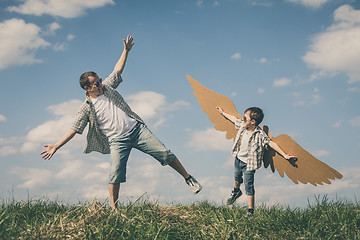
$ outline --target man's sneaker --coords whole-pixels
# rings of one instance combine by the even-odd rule
[[[234,189],[231,194],[231,196],[228,200],[227,198],[227,205],[232,205],[236,200],[238,198],[242,195],[242,191],[240,190],[235,192]]]
[[[186,182],[190,187],[194,194],[196,194],[200,192],[202,188],[202,187],[200,183],[198,183],[196,179],[190,175],[189,178],[188,178],[185,180]]]

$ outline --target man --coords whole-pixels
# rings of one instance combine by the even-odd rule
[[[115,90],[122,81],[121,74],[123,71],[129,52],[134,45],[132,36],[127,36],[127,41],[123,40],[124,48],[122,53],[112,72],[104,81],[94,72],[87,72],[81,75],[79,82],[81,87],[86,91],[86,99],[79,109],[76,119],[73,124],[72,128],[68,129],[57,143],[44,145],[47,149],[41,152],[42,158],[48,160],[53,156],[55,152],[75,136],[76,133],[82,134],[85,127],[89,122],[89,129],[84,153],[89,153],[93,151],[97,151],[104,154],[110,154],[111,162],[111,169],[109,179],[109,190],[111,206],[115,208],[119,197],[120,183],[126,182],[126,168],[129,155],[132,148],[135,148],[152,156],[164,166],[169,165],[184,177],[186,183],[191,187],[192,191],[196,194],[203,188],[185,169],[177,157],[160,142],[149,130],[142,119],[135,113],[131,109],[119,93]]]

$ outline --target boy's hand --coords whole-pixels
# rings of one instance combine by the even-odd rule
[[[286,154],[285,156],[284,154],[284,158],[288,160],[297,161],[297,157],[295,156],[290,155]]]
[[[224,112],[222,108],[220,107],[216,107],[217,111],[221,114],[225,113]]]

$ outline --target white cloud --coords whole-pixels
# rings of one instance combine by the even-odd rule
[[[262,94],[266,91],[265,90],[264,88],[258,88],[257,93]]]
[[[3,116],[5,115],[0,114],[0,122],[6,122],[7,121],[7,117]]]
[[[334,77],[336,74],[336,72],[330,72],[322,70],[320,71],[316,71],[310,75],[309,82],[312,82],[319,79],[328,78]]]
[[[358,63],[360,60],[360,11],[354,9],[348,5],[343,5],[334,12],[334,17],[335,23],[324,31],[316,35],[312,39],[312,43],[309,48],[311,49],[304,55],[303,60],[312,68],[319,69],[326,72],[332,73],[336,71],[344,72],[349,78],[349,84],[360,80],[360,70]]]
[[[155,92],[149,91],[143,91],[129,96],[126,97],[126,98],[133,111],[135,112],[145,120],[143,121],[155,120],[154,127],[157,127],[163,123],[168,117],[168,112],[180,109],[184,107],[189,105],[189,103],[182,101],[178,101],[174,103],[168,103],[166,100],[166,96]]]
[[[263,57],[263,58],[257,59],[254,61],[264,64],[268,62],[267,58]]]
[[[72,18],[80,16],[84,14],[87,9],[92,9],[102,7],[109,4],[114,6],[115,2],[112,0],[64,0],[60,1],[56,0],[24,0],[24,3],[18,6],[10,6],[6,9],[11,12],[16,12],[22,14],[26,14],[39,16],[47,14],[48,15],[57,16],[67,18]]]
[[[82,102],[79,100],[71,100],[66,102],[55,105],[50,105],[47,109],[59,118],[55,120],[50,120],[34,128],[29,131],[26,137],[25,142],[21,148],[21,152],[32,152],[37,151],[41,144],[52,143],[57,142],[67,129],[71,127],[77,111],[79,107]]]
[[[16,154],[18,152],[18,148],[17,148],[13,146],[3,146],[5,147],[1,147],[0,150],[0,156],[6,156]]]
[[[74,39],[75,37],[75,35],[70,34],[67,36],[67,40],[70,41]]]
[[[357,116],[349,120],[351,126],[356,127],[360,127],[360,116]]]
[[[64,51],[66,49],[65,44],[66,43],[56,43],[53,47],[54,50],[57,51]]]
[[[310,8],[318,8],[322,6],[331,0],[286,0],[286,1],[298,4],[303,5]]]
[[[351,92],[360,93],[360,87],[352,87],[348,88],[348,91]]]
[[[343,179],[330,180],[332,184],[325,184],[316,186],[316,187],[310,184],[293,184],[286,176],[283,178],[279,177],[278,173],[269,173],[269,169],[260,169],[256,174],[256,204],[258,205],[264,203],[267,205],[282,204],[286,206],[295,206],[297,205],[296,201],[301,200],[303,203],[306,198],[310,199],[321,194],[329,196],[332,195],[333,197],[340,196],[346,191],[357,192],[360,186],[359,182],[360,182],[359,168],[353,167],[355,168],[343,169],[340,172],[344,175]],[[354,197],[353,193],[350,197]]]
[[[203,131],[194,131],[191,136],[191,139],[188,141],[187,146],[194,149],[201,151],[214,150],[228,151],[230,150],[232,145],[232,141],[226,139],[225,133],[223,132],[218,131],[213,128],[209,128]]]
[[[235,59],[239,60],[241,58],[241,54],[237,52],[238,53],[233,54],[231,57],[231,59]]]
[[[36,25],[31,23],[25,23],[25,21],[21,19],[16,19],[14,18],[0,23],[0,37],[1,41],[0,50],[0,69],[4,69],[12,65],[25,65],[37,63],[41,62],[41,60],[37,59],[35,55],[36,50],[50,46],[50,44],[40,37],[41,28]]]
[[[248,3],[253,6],[269,7],[271,7],[273,3],[271,2],[273,1],[267,0],[248,0]]]
[[[49,170],[44,169],[26,168],[20,167],[16,167],[12,169],[9,172],[16,175],[21,179],[25,181],[23,183],[18,185],[18,187],[31,190],[47,189],[54,188],[56,182],[53,176],[53,172]]]
[[[341,126],[342,122],[341,120],[336,122],[332,125],[334,128],[337,128]]]
[[[21,143],[23,142],[25,138],[24,137],[20,137],[15,136],[8,138],[0,138],[0,145],[15,144]]]
[[[324,98],[320,95],[320,91],[318,88],[314,88],[312,93],[310,93],[305,95],[298,92],[295,92],[291,94],[293,97],[295,101],[294,102],[294,106],[313,105],[319,104]]]
[[[45,32],[43,33],[46,35],[55,35],[56,30],[61,29],[61,27],[58,23],[54,22],[52,23],[47,25],[46,28]]]
[[[203,2],[205,1],[201,0],[197,0],[196,3],[198,7],[202,7],[203,6]]]
[[[276,87],[281,87],[286,86],[291,84],[292,80],[288,78],[283,77],[285,78],[275,79],[273,82],[273,86]]]
[[[313,155],[317,157],[327,156],[331,153],[329,151],[325,150],[313,150],[315,151],[311,151]]]

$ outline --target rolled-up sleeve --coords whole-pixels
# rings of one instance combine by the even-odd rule
[[[89,121],[89,114],[87,110],[86,112],[86,105],[83,104],[80,108],[76,116],[76,118],[72,125],[72,128],[76,133],[81,134],[82,134],[86,126]]]
[[[235,127],[236,129],[240,129],[240,128],[243,124],[244,123],[242,119],[237,119],[235,122]]]
[[[103,84],[107,85],[115,89],[116,88],[117,88],[122,81],[123,81],[121,75],[119,71],[114,70],[104,81]]]
[[[269,144],[271,140],[268,135],[264,132],[262,130],[261,138],[262,136],[262,139],[261,143],[263,148],[268,149]]]

